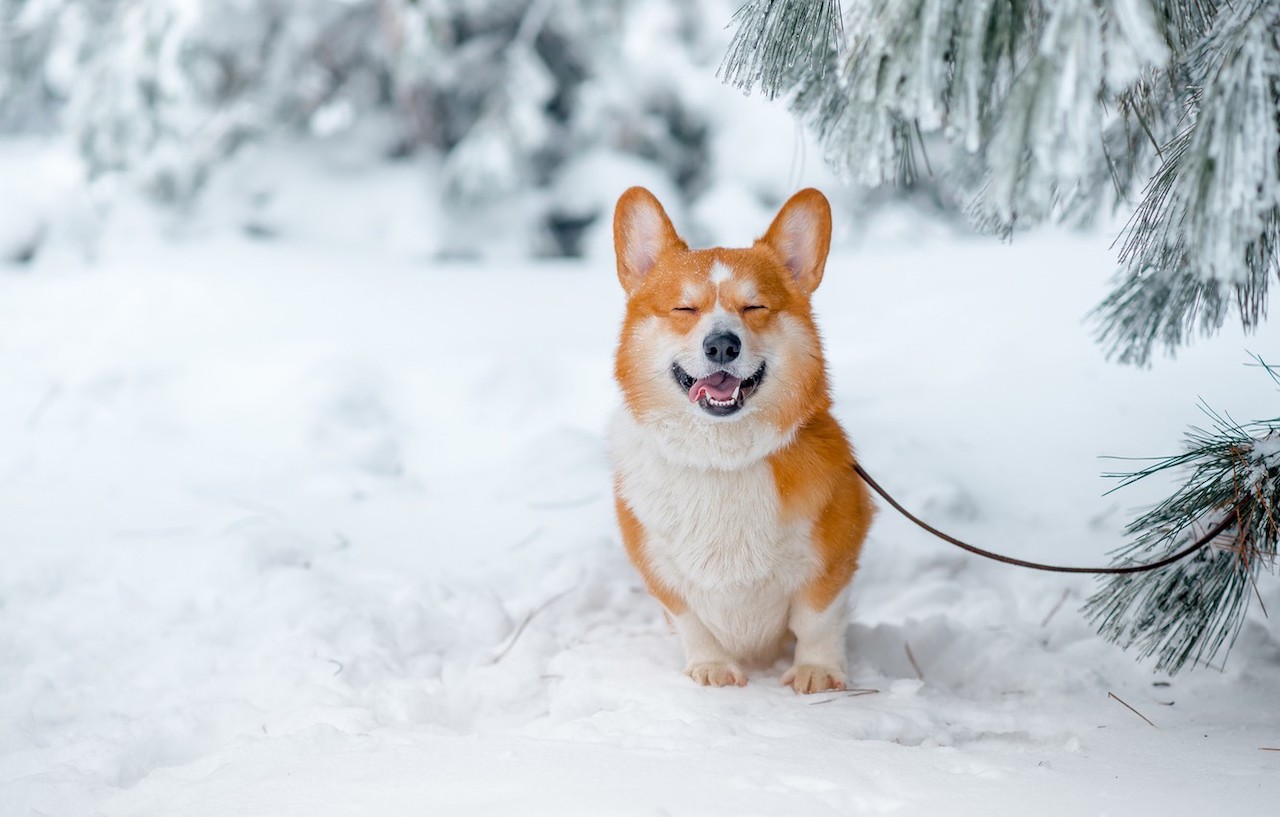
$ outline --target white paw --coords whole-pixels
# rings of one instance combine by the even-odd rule
[[[819,692],[845,689],[847,685],[847,680],[843,671],[834,667],[807,664],[792,666],[782,677],[782,684],[791,686],[796,692],[805,694]]]
[[[740,686],[746,686],[747,678],[745,672],[735,664],[727,662],[712,661],[692,664],[685,671],[693,680],[704,686],[715,686],[720,687],[733,685]]]

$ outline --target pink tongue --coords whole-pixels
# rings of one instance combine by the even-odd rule
[[[719,372],[711,376],[695,381],[689,392],[690,401],[696,403],[704,396],[721,401],[726,401],[732,399],[735,391],[742,381],[726,372]]]

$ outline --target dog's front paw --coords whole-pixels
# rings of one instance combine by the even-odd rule
[[[843,671],[837,668],[818,665],[805,664],[791,667],[782,677],[782,684],[791,686],[796,692],[805,694],[819,692],[845,689],[847,680]]]
[[[745,672],[734,663],[714,661],[692,664],[686,670],[686,674],[701,685],[722,687],[731,685],[746,686],[747,680]]]

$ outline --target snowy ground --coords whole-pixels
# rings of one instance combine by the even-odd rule
[[[622,302],[610,262],[436,265],[392,251],[286,240],[259,244],[217,233],[176,243],[116,242],[92,265],[66,255],[0,276],[0,815],[62,815],[831,814],[1274,814],[1280,765],[1280,655],[1278,629],[1256,611],[1225,667],[1162,678],[1098,638],[1076,612],[1092,583],[978,562],[881,513],[866,551],[850,633],[852,683],[867,693],[802,697],[779,685],[780,666],[743,689],[699,689],[680,673],[680,648],[623,557],[614,527],[602,430],[617,398],[608,372]],[[1135,508],[1158,497],[1160,485],[1103,498],[1102,456],[1170,453],[1202,397],[1243,420],[1275,416],[1275,386],[1244,364],[1246,348],[1274,356],[1280,324],[1246,341],[1231,330],[1145,372],[1105,364],[1079,320],[1104,292],[1111,268],[1106,236],[1034,233],[1006,247],[886,213],[860,241],[837,249],[818,297],[839,413],[870,471],[940,526],[1022,556],[1077,563],[1103,562]],[[1268,576],[1262,597],[1280,611],[1280,587]],[[1155,728],[1108,696],[1112,692],[1155,723]]]

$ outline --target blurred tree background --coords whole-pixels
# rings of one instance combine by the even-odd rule
[[[82,164],[85,182],[105,197],[122,186],[144,190],[151,200],[179,211],[193,207],[222,170],[250,145],[357,138],[367,155],[391,161],[430,157],[430,192],[450,216],[443,253],[474,253],[493,243],[493,233],[471,236],[468,231],[479,216],[497,210],[500,224],[517,232],[516,251],[553,256],[581,254],[584,231],[612,202],[597,192],[608,182],[644,181],[678,202],[693,203],[713,187],[715,135],[734,124],[720,99],[715,68],[722,56],[734,5],[724,0],[140,0],[0,0],[0,133],[69,138]],[[768,201],[786,191],[753,191]]]

